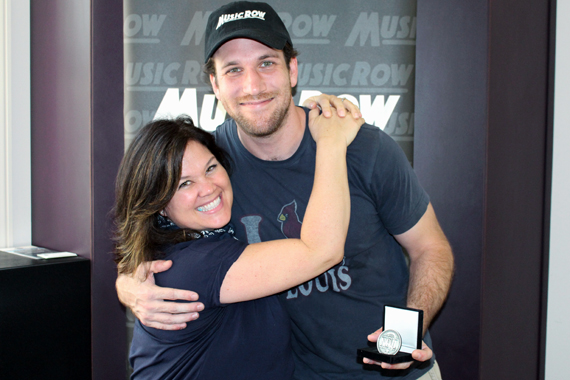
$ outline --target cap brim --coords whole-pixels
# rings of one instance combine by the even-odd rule
[[[240,38],[245,38],[254,40],[275,49],[282,50],[287,42],[289,38],[282,36],[269,34],[267,31],[262,31],[255,29],[240,29],[229,33],[208,51],[205,58],[206,63],[210,57],[224,44],[229,41],[233,39]]]

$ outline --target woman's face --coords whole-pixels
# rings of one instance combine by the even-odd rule
[[[183,157],[181,177],[177,191],[163,212],[171,220],[179,227],[193,229],[198,231],[223,227],[230,221],[233,198],[233,193],[229,177],[226,171],[211,152],[199,142],[189,140]]]

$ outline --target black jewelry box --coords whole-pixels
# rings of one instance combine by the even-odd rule
[[[423,311],[421,310],[385,305],[384,312],[383,331],[390,330],[398,331],[402,339],[402,345],[399,352],[393,355],[384,354],[378,351],[377,346],[357,349],[357,355],[371,360],[393,364],[404,362],[413,361],[411,353],[416,349],[420,349],[422,345],[423,315]]]

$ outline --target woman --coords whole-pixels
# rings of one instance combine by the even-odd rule
[[[361,120],[350,128],[342,128],[336,116],[326,120],[312,110],[311,133],[317,145],[315,181],[302,226],[300,239],[287,239],[248,245],[233,238],[230,222],[233,195],[228,173],[229,162],[210,134],[195,127],[189,118],[155,121],[144,127],[128,149],[118,173],[115,206],[117,230],[116,259],[120,273],[132,273],[140,263],[161,258],[172,260],[173,264],[169,271],[157,274],[155,280],[158,285],[198,291],[206,308],[198,319],[180,331],[164,331],[146,327],[136,321],[130,357],[134,379],[237,379],[241,378],[288,379],[292,377],[293,365],[289,343],[289,320],[276,297],[267,297],[302,283],[324,272],[342,259],[350,211],[350,203],[346,169],[346,149],[357,133]]]

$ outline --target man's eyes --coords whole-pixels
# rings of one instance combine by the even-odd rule
[[[228,74],[237,73],[241,71],[241,69],[236,67],[234,68],[232,68],[228,70],[227,71]]]
[[[241,72],[244,70],[240,67],[234,67],[227,70],[226,73],[227,74],[231,75],[232,74],[236,74]],[[267,68],[272,66],[275,65],[275,62],[271,61],[262,61],[259,66],[259,67],[263,68]]]

